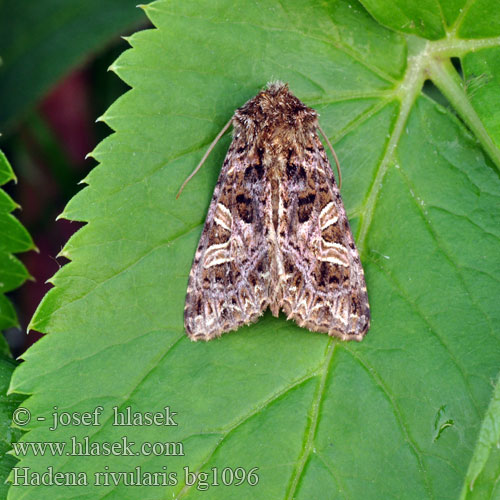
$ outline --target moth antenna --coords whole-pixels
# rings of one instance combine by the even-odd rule
[[[342,182],[341,171],[339,161],[334,149],[326,134],[318,123],[318,129],[321,133],[327,144],[334,158],[336,165],[336,170],[337,168],[339,182],[338,183],[339,190],[340,190]]]
[[[230,126],[232,122],[232,117],[218,134],[213,141],[196,167],[190,175],[186,178],[178,192],[175,199],[178,199],[180,195],[184,188],[187,184],[198,171],[202,166],[217,143],[227,130]]]

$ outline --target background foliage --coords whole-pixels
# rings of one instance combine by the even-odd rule
[[[4,190],[0,188],[0,327],[0,331],[17,325],[17,316],[13,305],[5,294],[21,285],[29,276],[25,266],[12,254],[35,249],[32,239],[26,230],[12,214],[12,211],[19,207],[7,194]],[[11,443],[20,438],[20,432],[10,428],[11,418],[12,413],[23,398],[19,395],[6,396],[11,376],[15,367],[15,363],[12,359],[9,347],[3,336],[0,336],[0,497],[6,498],[8,486],[5,482],[12,467],[16,462],[15,458],[7,454],[12,447]],[[16,179],[13,171],[4,154],[0,150],[0,186]]]
[[[0,329],[3,330],[17,324],[15,309],[4,294],[20,286],[29,276],[25,267],[13,254],[34,249],[34,245],[27,231],[11,213],[15,209],[20,207],[0,188],[0,232],[3,236],[0,240]],[[4,154],[0,150],[0,186],[16,179],[13,171]],[[1,337],[3,344],[2,351],[5,352],[5,340]]]
[[[13,0],[0,1],[0,95],[4,96],[0,110],[0,142],[14,166],[19,183],[7,185],[7,191],[23,207],[19,216],[34,238],[40,253],[31,252],[21,257],[35,279],[20,289],[10,294],[16,305],[22,330],[11,328],[6,332],[15,354],[20,354],[38,335],[25,336],[25,329],[36,307],[48,289],[45,283],[59,267],[55,257],[62,246],[80,225],[63,221],[53,223],[66,203],[78,190],[77,184],[92,165],[90,161],[84,162],[85,156],[109,130],[103,125],[95,126],[95,120],[127,87],[119,80],[106,73],[107,68],[127,43],[116,36],[149,24],[134,2],[106,0],[99,2],[66,2],[58,0],[45,0],[21,4]]]
[[[92,152],[100,164],[85,178],[88,186],[74,197],[63,212],[65,218],[86,223],[66,244],[61,254],[71,260],[51,279],[55,287],[46,295],[30,326],[48,334],[27,352],[11,383],[11,391],[31,395],[24,404],[36,415],[49,415],[54,405],[69,411],[88,411],[101,404],[106,412],[101,427],[48,430],[46,423],[31,421],[25,441],[67,441],[72,434],[101,442],[118,440],[124,431],[111,425],[112,406],[150,412],[168,405],[179,414],[177,428],[132,427],[126,433],[132,441],[183,441],[185,457],[24,457],[20,464],[42,472],[50,465],[61,471],[132,470],[137,466],[156,472],[164,465],[179,473],[179,484],[167,489],[110,487],[11,488],[8,498],[199,498],[349,498],[417,498],[498,497],[498,391],[495,387],[500,357],[498,294],[499,290],[499,116],[500,23],[494,1],[445,2],[338,1],[207,3],[194,1],[159,1],[144,8],[156,29],[139,32],[128,39],[131,46],[111,67],[132,89],[116,101],[101,118],[115,131]],[[222,140],[203,169],[176,203],[174,193],[233,111],[272,79],[286,80],[295,94],[320,112],[322,125],[335,146],[343,168],[343,196],[366,272],[373,316],[372,328],[362,344],[342,343],[304,330],[267,314],[256,324],[206,344],[190,344],[182,330],[182,313],[187,277],[210,197],[229,139]],[[213,487],[205,492],[183,485],[182,467],[197,471],[215,467],[259,467],[259,486]],[[442,94],[437,103],[435,89],[423,91],[427,78]]]
[[[62,0],[45,0],[38,2],[19,3],[13,0],[3,0],[0,4],[0,55],[2,59],[0,70],[0,94],[11,98],[4,99],[0,111],[0,128],[4,131],[20,121],[33,104],[71,68],[82,62],[118,34],[122,33],[125,27],[144,21],[139,10],[134,8],[136,4],[129,0],[107,0],[103,1],[89,0],[82,2],[66,2]]]

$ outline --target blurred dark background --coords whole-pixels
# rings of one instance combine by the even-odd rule
[[[77,0],[31,0],[24,2],[0,0],[0,148],[7,155],[19,182],[6,184],[3,188],[23,209],[13,212],[30,233],[39,252],[33,251],[18,255],[34,279],[8,294],[17,312],[20,328],[11,328],[3,332],[16,358],[41,336],[37,331],[26,335],[26,328],[37,306],[51,285],[45,283],[67,260],[56,257],[68,239],[82,225],[72,221],[55,220],[71,197],[83,187],[77,183],[95,166],[94,160],[84,158],[111,131],[105,124],[95,121],[128,87],[115,75],[107,69],[129,44],[120,37],[150,27],[145,15],[134,0]]]

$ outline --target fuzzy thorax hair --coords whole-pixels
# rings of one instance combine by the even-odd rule
[[[298,147],[306,148],[311,141],[311,137],[317,130],[317,113],[312,109],[308,107],[290,92],[287,84],[278,81],[268,84],[268,87],[236,111],[233,118],[234,136],[240,136],[247,144],[251,144],[255,148],[261,148],[265,145],[271,145],[277,150],[284,151]]]

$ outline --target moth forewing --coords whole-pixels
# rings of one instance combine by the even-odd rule
[[[192,340],[209,340],[242,325],[254,322],[269,306],[276,317],[280,310],[303,327],[344,339],[362,340],[369,327],[369,306],[363,270],[332,170],[318,134],[317,112],[306,106],[289,91],[287,85],[278,82],[271,85],[236,111],[232,119],[233,138],[218,179],[190,274],[184,315],[186,332]]]

